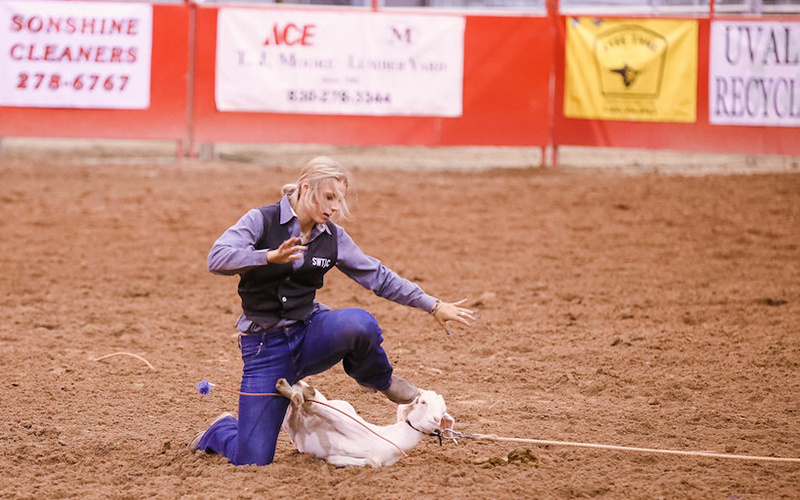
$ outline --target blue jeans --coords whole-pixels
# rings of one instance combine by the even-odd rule
[[[344,309],[329,311],[321,311],[313,315],[305,322],[269,333],[245,335],[240,336],[242,358],[244,362],[241,391],[247,393],[274,393],[277,380],[284,377],[291,385],[307,376],[322,372],[342,360],[345,372],[362,385],[378,390],[385,390],[391,385],[392,367],[382,347],[382,331],[374,317],[363,309]],[[266,465],[273,461],[277,439],[289,400],[283,397],[263,396],[240,396],[238,418],[228,417],[213,424],[205,433],[199,443],[198,449],[221,454],[237,465]]]

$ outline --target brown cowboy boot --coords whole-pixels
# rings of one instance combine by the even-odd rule
[[[419,389],[405,380],[399,377],[393,375],[390,387],[388,389],[381,391],[390,401],[399,404],[407,404],[412,402],[419,392]]]

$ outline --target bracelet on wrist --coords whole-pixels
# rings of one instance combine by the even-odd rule
[[[429,312],[431,315],[435,315],[441,307],[442,305],[442,301],[438,299],[436,299],[436,301]]]

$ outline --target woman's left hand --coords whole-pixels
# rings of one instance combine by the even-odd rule
[[[452,303],[442,302],[440,307],[435,311],[433,315],[437,322],[444,328],[445,332],[449,335],[449,331],[446,324],[447,321],[456,321],[468,327],[477,321],[476,311],[459,306],[467,301],[466,298]]]

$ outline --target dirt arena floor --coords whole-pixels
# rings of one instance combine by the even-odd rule
[[[385,345],[398,374],[444,395],[458,431],[508,437],[761,456],[800,457],[800,183],[796,162],[787,171],[701,175],[690,167],[678,172],[613,168],[508,168],[499,156],[484,158],[484,168],[457,169],[475,157],[440,159],[443,168],[397,168],[418,163],[415,149],[395,152],[367,168],[355,150],[342,151],[345,162],[354,166],[353,219],[344,225],[365,251],[445,301],[468,297],[481,318],[471,329],[454,326],[447,337],[426,313],[381,300],[333,270],[319,299],[334,307],[363,307],[374,313],[385,331]],[[312,498],[363,499],[463,498],[746,499],[800,498],[800,463],[764,462],[506,442],[424,440],[396,465],[379,469],[337,468],[295,450],[282,434],[273,466],[235,468],[220,456],[188,453],[186,443],[218,413],[236,410],[237,397],[218,390],[201,397],[194,386],[200,380],[237,388],[242,368],[233,324],[239,312],[235,278],[210,275],[205,258],[213,241],[248,209],[277,201],[279,186],[294,179],[309,151],[259,160],[223,155],[215,161],[116,161],[111,154],[84,159],[50,151],[27,155],[8,149],[0,164],[0,405],[0,498]],[[330,398],[348,399],[368,421],[392,423],[396,407],[378,395],[361,392],[339,366],[310,380]],[[94,359],[121,351],[143,356],[155,369],[130,356]]]

